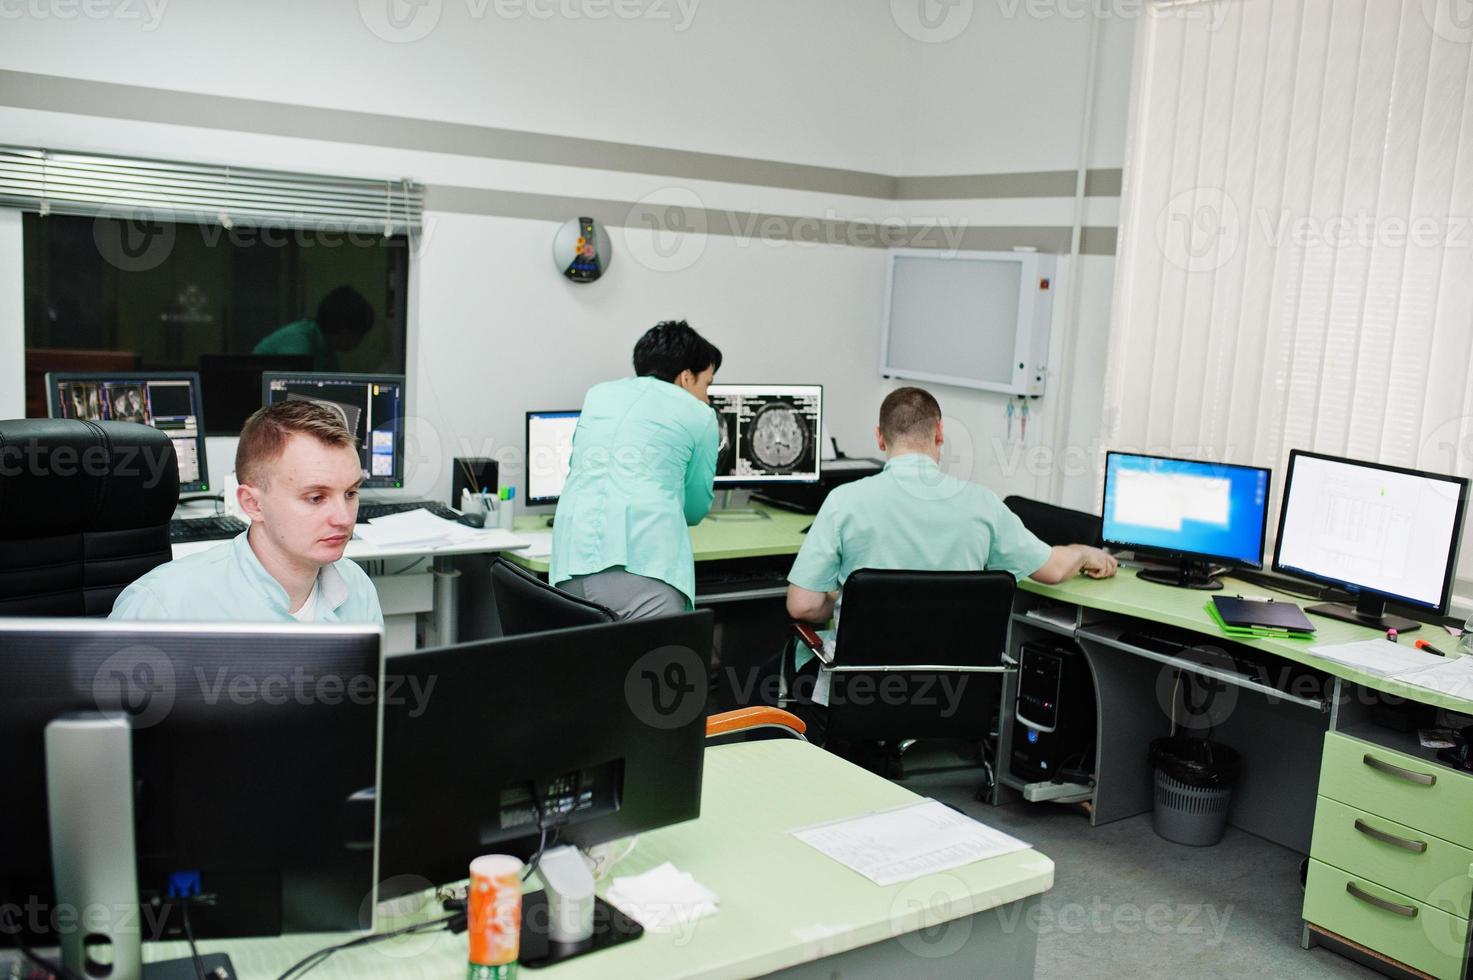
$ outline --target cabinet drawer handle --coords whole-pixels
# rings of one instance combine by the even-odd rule
[[[1428,844],[1424,841],[1416,841],[1396,836],[1387,832],[1368,825],[1357,817],[1354,821],[1354,828],[1363,834],[1381,842],[1405,849],[1418,854],[1425,853]]]
[[[1418,912],[1416,907],[1394,903],[1368,893],[1358,887],[1355,882],[1351,881],[1346,884],[1347,892],[1358,899],[1381,909],[1406,918],[1415,918]]]
[[[1380,772],[1421,785],[1428,786],[1434,785],[1436,781],[1436,775],[1417,772],[1388,763],[1376,758],[1369,754],[1364,754],[1363,759],[1364,764]]]

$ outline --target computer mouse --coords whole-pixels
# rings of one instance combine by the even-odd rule
[[[457,522],[464,525],[476,528],[480,528],[484,526],[485,514],[478,512],[467,512],[462,514],[457,518]]]

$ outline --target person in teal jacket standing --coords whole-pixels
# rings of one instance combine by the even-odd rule
[[[622,619],[671,615],[694,608],[694,559],[687,527],[700,523],[712,505],[719,438],[716,414],[710,407],[706,391],[721,362],[721,352],[683,321],[665,321],[648,330],[634,346],[635,377],[601,383],[588,390],[574,437],[569,474],[556,510],[549,580],[553,585],[612,609]]]

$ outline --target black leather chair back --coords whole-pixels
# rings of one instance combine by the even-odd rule
[[[61,419],[0,420],[0,615],[71,616],[105,616],[124,587],[172,557],[167,527],[178,500],[178,467],[173,444],[163,432],[139,423]]]
[[[491,577],[497,612],[503,635],[512,636],[535,632],[612,622],[616,619],[614,612],[606,607],[552,587],[533,574],[499,557],[491,565]]]
[[[1081,544],[1099,546],[1101,542],[1102,518],[1096,515],[1012,494],[1004,499],[1004,504],[1017,515],[1028,530],[1047,544],[1052,545]]]
[[[984,738],[1001,693],[1003,655],[1016,584],[1012,574],[1002,571],[953,572],[859,569],[845,580],[834,667],[841,668],[832,673],[827,738],[844,742],[917,738],[954,738],[977,740]],[[993,668],[993,672],[965,672],[953,670],[851,670],[858,667],[905,666]]]

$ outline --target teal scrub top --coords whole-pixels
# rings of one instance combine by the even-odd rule
[[[320,326],[312,319],[303,319],[283,326],[258,342],[251,353],[261,355],[309,355],[314,358],[313,371],[339,371],[339,360],[336,352],[329,347]]]
[[[288,609],[287,591],[265,570],[249,544],[247,531],[220,545],[161,565],[126,587],[115,602],[109,619],[235,622],[295,622]],[[360,566],[348,559],[342,559],[319,570],[315,622],[382,625],[383,618],[375,586]]]
[[[880,474],[837,487],[827,497],[811,527],[787,578],[791,584],[819,593],[840,589],[850,574],[860,568],[952,571],[1002,569],[1021,579],[1044,566],[1052,549],[1030,532],[994,492],[983,486],[944,474],[936,462],[925,454],[907,454],[890,459]],[[806,648],[800,647],[799,668],[811,658]]]
[[[619,566],[632,573],[662,581],[684,594],[691,609],[695,593],[693,553],[688,528],[700,522],[710,510],[719,441],[717,415],[708,405],[676,385],[650,376],[601,383],[588,391],[574,435],[569,474],[556,509],[549,579],[552,584]]]

